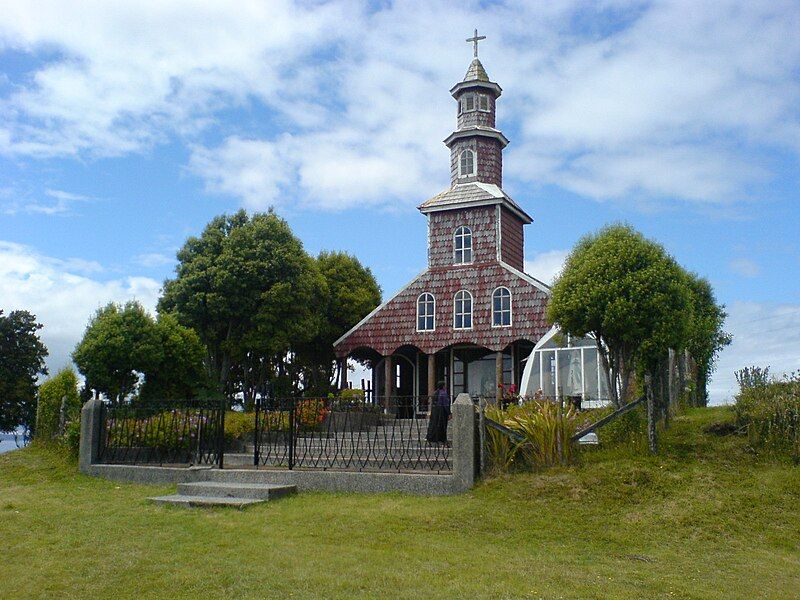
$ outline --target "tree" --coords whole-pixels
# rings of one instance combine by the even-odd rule
[[[171,315],[161,315],[157,321],[137,302],[131,301],[122,306],[112,302],[100,309],[90,323],[81,341],[73,353],[73,359],[86,380],[86,388],[94,389],[114,402],[120,402],[138,390],[144,399],[193,398],[203,388],[205,380],[203,364],[204,349],[196,333],[190,329],[181,325]]]
[[[159,303],[159,312],[173,314],[180,323],[195,330],[206,348],[206,367],[218,390],[230,398],[238,392],[244,393],[246,405],[251,403],[253,395],[269,380],[276,378],[296,382],[291,359],[296,348],[317,336],[324,311],[327,286],[313,259],[308,256],[286,222],[271,211],[248,216],[243,210],[231,216],[224,215],[214,218],[199,237],[190,237],[179,252],[175,278],[165,282],[163,295]]]
[[[568,257],[563,271],[553,287],[547,316],[565,332],[577,336],[593,335],[608,379],[611,400],[618,406],[629,401],[629,393],[635,376],[637,356],[646,362],[659,354],[667,344],[677,341],[686,329],[680,311],[685,311],[688,301],[685,280],[680,269],[660,245],[648,240],[629,226],[613,225],[581,239]]]
[[[27,311],[20,310],[9,313],[6,317],[0,310],[0,431],[13,431],[20,427],[30,430],[34,425],[36,409],[36,382],[38,374],[48,374],[43,360],[49,353],[38,337],[38,331],[43,326],[36,322],[36,317]]]
[[[144,373],[144,381],[140,390],[140,397],[145,400],[154,399],[182,399],[193,398],[206,387],[206,374],[203,362],[206,351],[195,331],[179,324],[173,315],[162,313],[152,325],[158,338],[161,349],[158,359],[146,367]]]
[[[36,427],[35,432],[37,439],[49,440],[62,433],[60,429],[62,425],[79,418],[82,403],[79,394],[77,375],[72,367],[66,367],[42,383],[39,388],[36,416]],[[64,405],[64,413],[62,422],[62,401]]]
[[[103,394],[111,401],[118,403],[134,392],[142,374],[154,368],[162,359],[162,350],[159,338],[153,326],[153,319],[138,302],[131,301],[122,306],[112,302],[98,310],[90,322],[82,339],[74,351],[72,357],[79,370],[86,379],[86,387]]]
[[[726,317],[726,313],[723,306],[717,304],[713,290],[708,281],[694,274],[688,274],[688,284],[692,307],[687,336],[686,348],[697,365],[697,373],[696,382],[697,386],[695,402],[701,406],[705,406],[708,400],[707,393],[707,382],[714,369],[717,356],[722,349],[731,343],[732,337],[722,329]]]
[[[363,266],[357,258],[344,252],[321,252],[316,261],[319,269],[327,284],[328,293],[324,308],[324,316],[317,335],[308,343],[299,349],[298,353],[305,366],[304,376],[308,381],[309,388],[314,389],[318,394],[326,393],[339,375],[336,365],[333,343],[379,305],[381,300],[381,291],[370,269]]]

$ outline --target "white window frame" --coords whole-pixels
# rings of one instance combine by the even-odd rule
[[[513,323],[513,299],[511,291],[507,286],[499,286],[492,292],[491,299],[491,307],[492,327],[500,328],[507,327],[511,327]],[[508,295],[508,307],[507,311],[502,309],[498,312],[495,311],[495,296],[504,289]],[[508,324],[502,324],[502,316],[501,319],[501,323],[497,324],[495,320],[495,315],[504,313],[508,312]]]
[[[417,298],[416,325],[416,332],[426,332],[435,331],[436,325],[436,300],[434,295],[429,292],[422,292]],[[427,320],[427,318],[431,317],[432,327],[428,328],[421,329],[419,326],[421,317]],[[422,300],[424,296],[430,296],[430,302],[426,299],[424,303],[426,307],[426,311],[424,315],[419,311],[423,303]],[[428,314],[427,308],[430,303],[432,313]]]
[[[458,164],[459,177],[468,177],[476,175],[477,165],[477,155],[476,151],[468,147],[459,153]],[[471,153],[471,168],[470,172],[465,172],[463,167],[464,163],[464,158],[467,153]]]
[[[453,237],[453,265],[463,265],[472,264],[474,256],[472,239],[473,237],[472,229],[465,225],[461,225],[454,230]],[[461,249],[457,248],[457,244],[456,240],[460,238],[461,240]],[[461,252],[461,260],[458,259],[458,252]],[[468,252],[469,260],[464,260]],[[467,241],[469,242],[467,246]]]
[[[473,326],[474,302],[472,294],[466,290],[460,290],[454,295],[453,312],[453,326],[455,330],[471,330]],[[467,299],[469,302],[469,311],[464,310],[464,303]],[[469,326],[464,326],[465,316],[469,316]],[[461,316],[461,326],[458,326],[458,317]],[[458,303],[461,302],[461,311],[458,310]]]
[[[480,112],[491,112],[489,97],[490,96],[483,94],[478,95],[477,107]],[[481,108],[481,104],[485,101],[485,108]]]

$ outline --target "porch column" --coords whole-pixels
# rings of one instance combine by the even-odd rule
[[[394,382],[395,377],[394,373],[392,356],[390,355],[385,357],[384,363],[385,375],[384,404],[385,411],[389,409],[389,399],[393,396]]]
[[[339,388],[341,390],[348,388],[347,379],[347,357],[342,358],[338,359],[339,369],[339,379],[340,377]]]
[[[435,354],[432,353],[427,356],[428,363],[427,380],[428,389],[427,393],[429,397],[428,400],[428,411],[431,412],[431,405],[436,388]]]
[[[503,355],[502,351],[496,353],[495,365],[496,377],[496,401],[499,406],[502,400],[503,390],[502,386],[503,382]]]

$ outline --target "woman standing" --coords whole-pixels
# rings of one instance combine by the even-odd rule
[[[448,445],[447,436],[447,426],[451,413],[450,402],[450,398],[447,393],[444,380],[438,383],[437,389],[432,400],[432,406],[427,435],[426,438],[429,443],[440,443]]]

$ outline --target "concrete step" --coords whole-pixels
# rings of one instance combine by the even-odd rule
[[[202,497],[229,498],[259,500],[272,500],[295,493],[297,489],[295,485],[287,485],[207,481],[178,483],[178,494],[193,497]]]
[[[233,507],[241,509],[250,505],[265,502],[265,500],[260,499],[242,498],[203,496],[198,495],[196,496],[177,494],[148,498],[149,501],[160,505],[171,505],[187,507]]]

